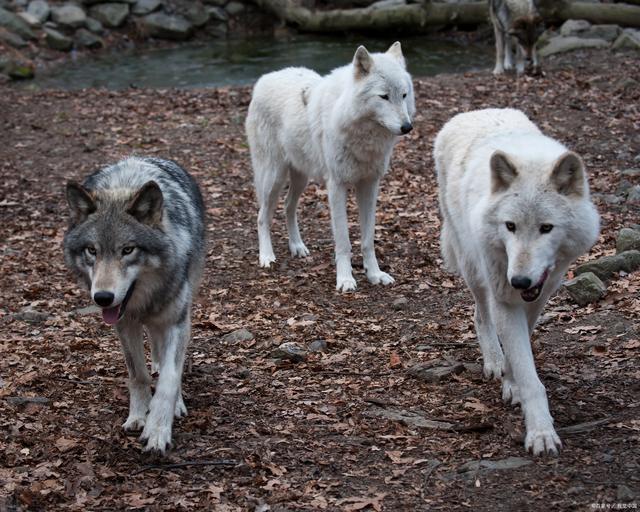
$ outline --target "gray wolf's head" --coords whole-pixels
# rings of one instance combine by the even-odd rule
[[[355,92],[357,99],[357,112],[360,116],[372,119],[394,135],[400,135],[408,133],[413,127],[412,122],[415,111],[415,104],[413,87],[411,77],[407,71],[405,62],[400,43],[396,42],[384,53],[378,53],[370,54],[364,46],[360,46],[355,53],[352,64],[354,76]]]
[[[507,258],[506,279],[511,286],[520,292],[522,299],[528,302],[534,301],[539,297],[546,280],[559,262],[567,264],[589,249],[597,239],[599,226],[598,215],[590,200],[584,164],[579,156],[572,152],[565,152],[557,160],[550,162],[540,159],[518,160],[517,156],[495,150],[490,161],[492,186],[492,207],[489,211],[490,236],[493,242],[504,250]]]
[[[160,267],[163,257],[169,249],[159,229],[162,221],[163,207],[163,195],[157,183],[151,180],[138,190],[120,189],[90,191],[76,183],[68,183],[66,193],[71,216],[70,225],[64,239],[64,252],[66,265],[77,275],[90,291],[93,301],[102,308],[104,321],[109,324],[115,324],[123,316],[128,305],[133,309],[144,297],[145,290],[138,290],[134,295],[135,283],[145,277],[152,281],[152,272]]]
[[[516,18],[509,29],[509,34],[515,38],[520,48],[525,60],[525,65],[528,70],[532,70],[534,50],[538,40],[544,30],[543,18],[537,14],[529,14],[529,15]]]

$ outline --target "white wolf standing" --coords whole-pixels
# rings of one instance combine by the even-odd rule
[[[375,208],[380,180],[387,170],[397,136],[410,132],[415,108],[412,81],[406,69],[400,43],[396,42],[384,53],[370,54],[362,45],[358,48],[351,64],[337,69],[324,77],[306,68],[289,68],[265,75],[255,84],[246,122],[246,130],[251,153],[258,204],[259,266],[268,267],[276,260],[271,243],[270,227],[279,196],[287,181],[289,186],[286,204],[286,217],[291,255],[304,257],[310,254],[299,233],[296,214],[298,200],[310,178],[327,184],[335,246],[338,290],[347,291],[356,289],[351,266],[351,247],[348,230],[346,206],[348,187],[354,187],[359,209],[363,261],[368,280],[374,284],[389,284],[394,282],[393,278],[379,268],[374,249]]]
[[[456,115],[442,128],[435,141],[434,154],[438,176],[440,204],[443,221],[441,236],[442,255],[449,270],[461,273],[476,301],[475,327],[483,358],[485,377],[503,378],[503,400],[521,404],[526,424],[525,447],[536,455],[546,452],[555,454],[561,443],[554,429],[545,389],[537,374],[530,344],[531,333],[548,298],[558,287],[569,265],[595,243],[599,230],[599,217],[590,197],[584,165],[580,157],[555,140],[545,136],[522,112],[511,109],[487,109]]]

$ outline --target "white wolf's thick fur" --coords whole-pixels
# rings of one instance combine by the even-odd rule
[[[558,287],[570,263],[595,243],[599,230],[599,217],[591,201],[584,166],[579,157],[551,138],[544,136],[522,112],[511,109],[488,109],[456,115],[442,129],[435,140],[434,155],[437,169],[442,218],[441,245],[443,257],[448,268],[461,274],[473,294],[476,304],[475,323],[478,340],[482,351],[485,377],[503,378],[503,398],[522,405],[526,426],[525,446],[535,454],[556,453],[561,444],[554,430],[545,389],[537,375],[530,343],[531,332],[548,298]]]
[[[255,85],[246,123],[246,129],[251,153],[258,204],[259,264],[268,268],[275,260],[270,237],[270,226],[279,195],[288,181],[289,189],[286,204],[286,215],[290,251],[293,256],[307,256],[309,252],[299,233],[296,214],[298,200],[309,179],[327,183],[335,245],[338,290],[346,291],[356,289],[351,266],[351,247],[348,230],[346,204],[348,187],[354,187],[359,208],[363,258],[368,280],[375,284],[391,284],[394,278],[380,270],[374,251],[375,208],[379,182],[387,170],[397,136],[410,130],[415,108],[411,78],[406,70],[400,43],[396,43],[385,53],[369,54],[363,46],[358,49],[351,64],[337,69],[324,77],[306,68],[290,68],[264,75]]]

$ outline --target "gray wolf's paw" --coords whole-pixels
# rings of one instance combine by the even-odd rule
[[[525,440],[525,447],[528,452],[532,452],[534,456],[537,456],[547,454],[557,456],[562,444],[558,436],[552,426],[545,428],[534,429],[527,432]]]
[[[303,242],[295,243],[289,242],[289,246],[292,257],[299,257],[303,258],[309,256],[310,252],[307,248]]]
[[[174,415],[176,418],[180,418],[186,416],[187,416],[187,409],[185,404],[181,395],[179,395],[175,405]]]
[[[124,424],[123,422],[122,428],[126,431],[139,431],[144,429],[146,421],[146,416],[134,415],[129,415]]]
[[[337,280],[336,290],[343,292],[354,291],[356,288],[356,280],[351,276],[346,278],[342,278],[338,277]]]
[[[268,268],[270,267],[272,263],[274,263],[276,259],[272,251],[270,254],[260,254],[259,259],[259,266],[263,268]]]
[[[512,405],[516,405],[521,403],[520,393],[518,387],[513,380],[509,379],[505,377],[502,384],[502,398],[505,403],[511,403]]]
[[[171,427],[167,427],[159,426],[151,427],[149,422],[147,423],[140,437],[141,442],[146,443],[143,449],[144,452],[154,451],[163,454],[171,447]]]
[[[376,284],[388,285],[394,283],[395,279],[385,272],[380,271],[375,273],[367,273],[367,278],[371,284]]]

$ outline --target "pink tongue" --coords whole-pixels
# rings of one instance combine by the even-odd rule
[[[117,324],[120,307],[119,305],[114,307],[108,308],[103,308],[102,313],[104,322],[110,325]]]

